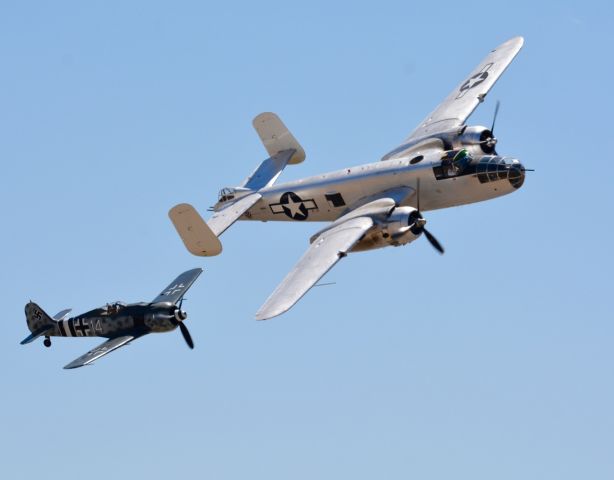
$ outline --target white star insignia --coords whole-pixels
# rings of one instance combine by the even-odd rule
[[[296,202],[291,198],[289,198],[287,204],[284,204],[284,207],[290,210],[290,213],[293,218],[297,213],[301,215],[302,216],[304,216],[303,212],[300,210],[303,205],[303,201],[297,202]]]

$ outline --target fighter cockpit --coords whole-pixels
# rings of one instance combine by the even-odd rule
[[[107,303],[103,308],[102,306],[102,314],[105,315],[110,315],[108,316],[114,315],[118,313],[126,307],[128,305],[125,303],[120,301],[116,301],[111,303]]]

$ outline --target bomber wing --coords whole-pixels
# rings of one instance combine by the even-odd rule
[[[380,193],[379,197],[374,199],[351,210],[312,236],[310,240],[311,244],[308,250],[261,307],[256,315],[256,320],[266,320],[281,314],[288,310],[295,304],[342,258],[352,249],[375,224],[374,218],[384,217],[404,199],[414,191],[409,187],[403,187],[398,189],[393,189]]]
[[[116,337],[110,339],[79,357],[65,366],[64,369],[73,369],[87,365],[107,354],[127,344],[133,340],[140,337],[133,335],[126,335],[124,336]]]
[[[325,231],[316,238],[304,255],[262,306],[256,315],[256,319],[265,320],[281,314],[289,309],[321,278],[352,248],[373,225],[373,220],[369,217],[355,217],[339,224]]]
[[[480,103],[509,65],[523,46],[524,40],[521,36],[511,39],[492,50],[461,84],[457,86],[441,104],[436,107],[406,139],[404,143],[429,135],[451,130],[463,125],[466,120]]]
[[[192,285],[203,271],[202,268],[196,268],[185,272],[180,275],[159,294],[152,302],[153,303],[163,302],[178,303],[187,291]]]

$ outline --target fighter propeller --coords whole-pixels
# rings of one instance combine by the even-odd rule
[[[194,349],[194,343],[192,339],[188,329],[184,323],[184,320],[187,319],[187,313],[181,309],[182,304],[184,299],[182,297],[181,299],[174,316],[172,317],[171,321],[174,325],[178,326],[181,332],[186,343],[190,349]]]

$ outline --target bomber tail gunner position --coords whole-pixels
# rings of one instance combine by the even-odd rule
[[[182,273],[161,293],[150,303],[126,304],[119,301],[68,319],[69,309],[61,311],[52,318],[43,311],[37,304],[30,302],[25,306],[25,311],[28,327],[32,333],[21,342],[23,345],[29,343],[44,335],[44,346],[51,347],[51,336],[74,337],[105,337],[109,339],[67,365],[63,368],[70,369],[86,365],[135,339],[151,333],[166,332],[179,328],[189,348],[194,348],[194,344],[187,328],[183,322],[187,319],[187,313],[181,308],[184,295],[201,273],[202,269],[198,268]]]
[[[272,113],[259,114],[254,120],[254,126],[270,156],[238,187],[223,189],[213,210],[214,214],[206,224],[192,205],[181,204],[171,208],[169,215],[185,245],[191,253],[202,256],[217,255],[222,249],[217,237],[238,220],[283,221],[327,221],[333,223],[312,236],[309,249],[256,314],[257,319],[268,319],[287,311],[331,268],[350,252],[408,244],[423,235],[442,254],[444,248],[426,228],[422,212],[492,199],[515,191],[522,186],[525,178],[525,169],[517,159],[499,156],[495,149],[497,140],[493,133],[499,103],[491,127],[467,126],[466,120],[481,102],[521,49],[524,39],[516,36],[493,50],[403,142],[379,161],[281,184],[274,184],[286,165],[301,163],[305,158],[305,152],[278,117]]]

